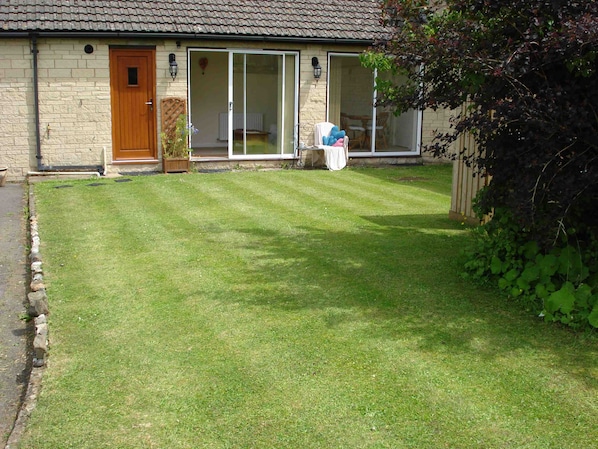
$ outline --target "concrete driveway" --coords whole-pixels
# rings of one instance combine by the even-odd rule
[[[23,184],[7,183],[4,187],[0,187],[0,447],[4,448],[14,423],[27,387],[29,367],[32,358],[28,353],[28,338],[32,333],[32,327],[20,318],[26,312],[27,288],[26,218],[25,209],[27,189]]]

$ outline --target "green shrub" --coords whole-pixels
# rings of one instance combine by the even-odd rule
[[[598,272],[597,265],[598,245],[595,237],[588,238],[588,233],[584,231],[584,240],[581,240],[573,228],[549,249],[543,249],[531,237],[529,230],[522,228],[506,209],[497,209],[491,221],[474,231],[477,235],[474,246],[467,251],[466,274],[474,279],[494,282],[511,298],[517,299],[528,309],[544,317],[547,321],[560,322],[574,328],[598,328]]]

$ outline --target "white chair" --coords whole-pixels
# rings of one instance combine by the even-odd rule
[[[323,122],[315,125],[314,132],[314,143],[317,148],[324,150],[325,162],[329,170],[340,170],[346,166],[348,159],[348,155],[349,139],[346,135],[343,142],[343,146],[333,146],[323,145],[323,137],[328,136],[335,125],[329,122]]]

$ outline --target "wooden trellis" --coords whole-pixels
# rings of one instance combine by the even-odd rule
[[[163,132],[169,136],[174,133],[176,126],[176,122],[180,115],[184,115],[187,114],[187,104],[185,98],[175,97],[167,97],[162,99],[160,103],[161,109],[161,132]]]

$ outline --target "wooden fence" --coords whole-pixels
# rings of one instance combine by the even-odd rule
[[[473,224],[480,224],[480,220],[476,216],[473,210],[473,201],[480,189],[488,185],[490,179],[487,175],[476,173],[474,167],[469,167],[465,162],[465,158],[474,154],[477,150],[477,145],[472,135],[468,133],[462,134],[458,140],[457,151],[465,149],[463,153],[454,161],[453,170],[452,193],[451,206],[449,213],[449,218],[466,222]],[[464,112],[467,105],[463,105],[462,111]]]

